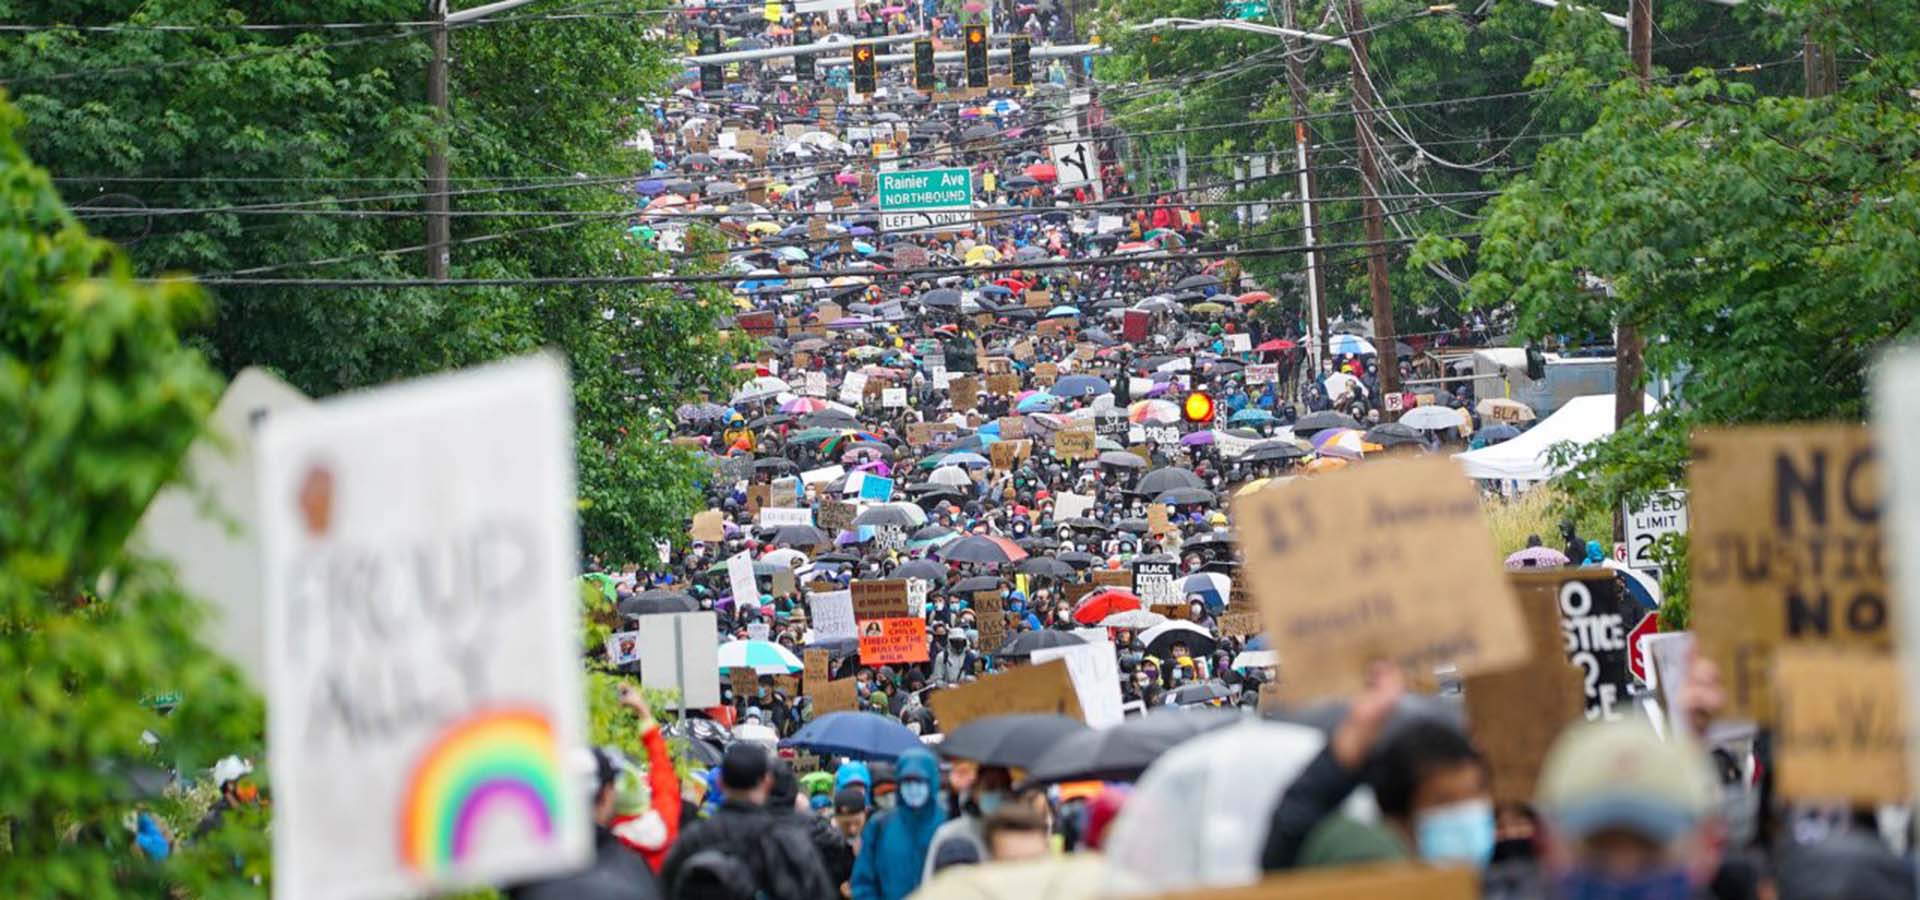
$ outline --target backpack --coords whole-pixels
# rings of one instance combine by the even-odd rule
[[[669,886],[669,895],[686,900],[753,900],[759,893],[758,880],[747,866],[735,857],[716,848],[698,852],[689,857],[676,876],[673,884]]]

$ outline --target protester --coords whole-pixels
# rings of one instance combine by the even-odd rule
[[[663,733],[642,693],[632,685],[622,684],[620,690],[620,702],[637,716],[641,741],[649,756],[644,773],[627,766],[618,775],[614,816],[610,823],[613,833],[621,842],[642,855],[649,867],[658,872],[669,848],[680,831],[681,813],[680,785]]]
[[[939,763],[930,751],[915,749],[902,754],[898,761],[898,801],[895,807],[872,818],[863,831],[852,881],[853,900],[899,900],[911,894],[923,879],[927,857],[935,833],[945,819],[936,798],[940,787]]]
[[[1536,800],[1544,828],[1543,860],[1552,889],[1567,900],[1595,897],[1678,898],[1706,896],[1719,864],[1724,832],[1712,813],[1716,796],[1715,779],[1701,751],[1688,739],[1663,740],[1642,723],[1621,722],[1575,726],[1560,737],[1543,765]]]
[[[687,829],[674,844],[662,866],[661,876],[674,898],[750,898],[761,894],[779,898],[830,897],[835,891],[826,868],[807,831],[792,823],[775,819],[766,807],[773,780],[772,763],[765,750],[751,742],[730,745],[721,763],[719,783],[723,797],[715,814]]]

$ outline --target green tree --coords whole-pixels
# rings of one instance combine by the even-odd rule
[[[233,878],[236,853],[255,874],[264,870],[264,834],[232,828],[163,867],[135,855],[122,821],[141,799],[134,776],[140,769],[200,770],[225,753],[258,754],[262,710],[231,671],[196,642],[197,609],[160,565],[122,554],[122,544],[137,518],[202,427],[222,384],[199,354],[182,346],[178,330],[205,312],[205,297],[187,282],[140,284],[126,255],[88,233],[58,198],[46,172],[31,165],[13,135],[23,117],[0,97],[0,389],[0,465],[9,475],[0,495],[0,667],[8,673],[0,725],[0,806],[10,846],[0,857],[0,894],[11,896],[163,896],[171,884],[206,895]],[[142,698],[165,692],[181,695],[179,707],[164,717],[141,705]],[[144,731],[159,738],[150,750],[141,738]]]

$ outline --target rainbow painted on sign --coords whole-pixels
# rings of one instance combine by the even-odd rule
[[[484,819],[517,811],[541,841],[552,840],[563,800],[564,776],[553,728],[543,712],[517,708],[482,711],[450,726],[420,758],[409,779],[401,812],[401,857],[408,867],[422,874],[441,872],[472,855]]]

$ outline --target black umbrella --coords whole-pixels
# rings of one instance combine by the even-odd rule
[[[622,599],[617,608],[620,615],[624,617],[637,617],[651,615],[698,611],[698,604],[686,594],[678,591],[650,590]]]
[[[987,575],[974,575],[966,578],[948,587],[950,591],[960,594],[968,594],[979,591],[998,590],[1003,586],[1003,580],[997,576]]]
[[[1178,488],[1205,488],[1206,482],[1190,469],[1174,467],[1165,467],[1150,472],[1143,476],[1135,486],[1134,491],[1140,494],[1151,496]]]
[[[981,535],[972,535],[947,543],[938,549],[939,557],[946,561],[996,565],[1016,562],[1026,557],[1025,551],[1009,540]]]
[[[1055,558],[1059,561],[1067,564],[1077,569],[1083,569],[1101,562],[1102,560],[1085,551],[1068,551],[1058,554]]]
[[[1221,283],[1218,277],[1208,274],[1199,274],[1185,277],[1175,284],[1175,288],[1184,290],[1199,289],[1210,287],[1218,287]]]
[[[941,288],[921,294],[918,299],[922,306],[937,308],[958,308],[962,301],[962,295],[960,291],[950,288]]]
[[[1155,709],[1148,714],[1127,720],[1112,728],[1072,735],[1062,740],[1033,765],[1021,787],[1072,781],[1130,781],[1136,778],[1166,751],[1198,735],[1242,721],[1238,712],[1218,709],[1175,709]]]
[[[944,566],[931,560],[920,559],[910,561],[894,568],[889,574],[888,578],[917,578],[931,582],[944,583],[946,579],[946,571]]]
[[[1294,425],[1294,433],[1298,436],[1305,437],[1317,431],[1335,428],[1361,428],[1360,422],[1349,416],[1332,410],[1322,410],[1302,416]]]
[[[1242,462],[1260,462],[1281,461],[1306,457],[1307,452],[1296,443],[1282,439],[1274,439],[1254,443],[1238,458]]]
[[[1106,451],[1099,455],[1097,462],[1103,465],[1113,466],[1117,468],[1144,468],[1147,462],[1133,453],[1126,451]]]
[[[904,506],[888,504],[872,507],[862,512],[853,520],[853,524],[859,526],[885,526],[908,527],[921,524]]]
[[[1184,644],[1191,655],[1197,657],[1211,654],[1217,645],[1217,639],[1206,629],[1197,624],[1183,620],[1174,619],[1161,624],[1140,633],[1139,637],[1146,645],[1148,654],[1164,659],[1168,657],[1172,646],[1175,642]]]
[[[796,468],[795,464],[790,460],[782,457],[769,457],[756,460],[753,464],[753,468],[757,471],[771,471],[790,470]]]
[[[1202,488],[1182,487],[1168,490],[1155,495],[1153,502],[1157,503],[1177,505],[1200,504],[1209,504],[1216,501],[1216,496],[1210,491]]]
[[[968,760],[981,764],[1023,769],[1029,768],[1061,741],[1090,730],[1086,725],[1062,715],[1042,714],[997,715],[974,720],[947,734],[939,746],[940,753],[949,758]]]
[[[1111,532],[1113,526],[1095,519],[1084,517],[1076,517],[1056,523],[1073,529],[1095,531],[1103,533]]]
[[[772,541],[792,547],[806,547],[828,545],[832,540],[820,529],[811,525],[785,525],[773,530]]]
[[[1021,573],[1036,577],[1063,578],[1072,577],[1075,572],[1073,567],[1052,557],[1033,556],[1018,564],[1016,568]],[[1044,543],[1055,543],[1047,538],[1034,538],[1022,543],[1031,551],[1037,548]]]
[[[1071,632],[1044,629],[1042,630],[1021,632],[1010,637],[995,655],[1002,657],[1029,657],[1035,650],[1066,646],[1077,646],[1086,643],[1081,637]]]
[[[1423,446],[1427,443],[1422,433],[1410,427],[1397,422],[1389,422],[1375,426],[1363,434],[1363,440],[1386,447],[1409,445]]]
[[[930,541],[937,540],[953,533],[952,530],[937,524],[929,524],[909,534],[909,539],[913,541]]]
[[[1163,701],[1166,706],[1184,707],[1205,705],[1232,699],[1232,691],[1226,684],[1218,680],[1210,680],[1203,682],[1185,685],[1168,693]]]

